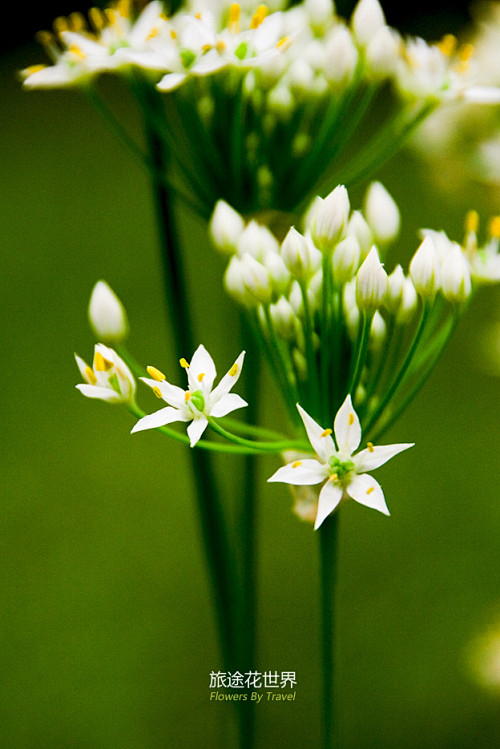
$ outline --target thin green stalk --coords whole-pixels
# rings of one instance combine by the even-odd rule
[[[268,340],[265,334],[260,336],[264,343],[269,362],[270,362],[276,374],[282,394],[286,404],[290,418],[295,425],[301,422],[296,406],[299,399],[296,384],[292,382],[282,352],[282,347],[276,333],[269,309],[269,306],[264,306],[264,314],[267,325]]]
[[[324,251],[322,261],[323,284],[322,289],[321,312],[320,370],[321,391],[325,414],[330,414],[330,400],[331,394],[328,382],[331,356],[330,339],[330,331],[332,323],[332,315],[331,312],[333,299],[332,254]],[[333,319],[333,325],[337,322]]]
[[[352,394],[354,400],[356,391],[359,384],[365,363],[368,350],[369,338],[374,312],[369,310],[364,310],[360,330],[360,335],[358,336],[357,351],[354,368],[351,377],[349,381],[348,392]]]
[[[215,418],[208,417],[209,426],[217,433],[226,439],[236,444],[255,449],[262,453],[280,453],[286,450],[300,450],[311,451],[310,444],[300,441],[292,440],[288,440],[281,442],[260,442],[248,440],[233,434],[222,427]]]
[[[319,418],[320,400],[320,393],[319,376],[313,338],[313,321],[309,303],[306,282],[299,282],[302,297],[304,316],[306,358],[307,360],[308,383],[310,390],[310,394],[312,409],[315,418]]]
[[[319,530],[320,558],[320,585],[322,636],[321,642],[322,656],[323,706],[322,714],[323,724],[323,749],[332,749],[335,745],[335,716],[334,703],[335,693],[334,684],[335,664],[334,641],[335,587],[337,574],[337,561],[338,513],[334,513],[327,518]]]
[[[287,439],[286,435],[277,431],[257,426],[249,423],[243,422],[227,417],[223,417],[219,419],[219,423],[233,433],[260,437],[272,440],[278,440],[283,441]],[[249,401],[249,405],[251,405],[251,398],[247,394]],[[248,341],[247,343],[247,354],[248,352]],[[246,409],[247,414],[248,416],[248,409]]]

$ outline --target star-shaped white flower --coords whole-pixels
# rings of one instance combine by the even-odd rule
[[[240,396],[229,392],[240,376],[245,352],[243,351],[215,388],[212,388],[216,375],[216,369],[212,358],[203,345],[199,345],[189,364],[181,358],[181,364],[186,370],[188,381],[188,389],[184,390],[167,382],[163,374],[154,367],[148,367],[148,372],[154,379],[140,378],[151,387],[157,396],[170,405],[140,419],[132,430],[133,433],[147,429],[154,429],[177,421],[190,422],[187,430],[192,448],[199,440],[208,425],[208,417],[222,417],[239,408],[248,405]]]
[[[135,379],[125,363],[114,350],[102,344],[96,344],[92,368],[75,353],[75,357],[79,370],[86,383],[75,386],[87,397],[103,400],[112,403],[133,403],[136,389]]]
[[[334,428],[337,449],[331,435],[332,429],[324,429],[297,404],[298,409],[308,435],[309,440],[317,455],[317,459],[308,459],[298,460],[280,468],[268,481],[289,483],[295,485],[312,485],[323,483],[319,496],[315,525],[316,530],[323,522],[337,507],[343,498],[347,496],[364,505],[389,515],[383,492],[378,482],[366,472],[374,470],[399,453],[413,446],[413,443],[406,443],[374,447],[370,442],[365,449],[354,455],[361,441],[361,426],[357,415],[353,407],[349,394],[335,417]]]

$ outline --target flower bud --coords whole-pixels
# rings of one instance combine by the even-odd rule
[[[241,259],[237,256],[233,256],[230,261],[226,269],[223,280],[224,287],[231,297],[241,304],[246,305],[251,301],[252,305],[254,302],[253,297],[249,301],[249,295],[244,285],[241,268]]]
[[[434,298],[440,283],[440,272],[438,256],[434,243],[430,236],[426,236],[414,255],[410,263],[409,269],[411,278],[417,292],[421,297],[429,300]]]
[[[314,72],[310,64],[308,64],[304,59],[300,58],[294,61],[290,67],[288,73],[289,84],[292,91],[299,94],[304,94],[309,92],[313,82],[314,76]]]
[[[303,280],[307,279],[316,269],[321,261],[321,257],[319,251],[301,234],[293,227],[291,227],[284,240],[281,247],[281,256],[287,268],[294,277]]]
[[[392,273],[388,277],[388,291],[384,301],[385,308],[392,314],[395,314],[401,305],[403,294],[403,289],[405,281],[405,277],[401,265],[398,264]]]
[[[88,316],[91,327],[100,342],[116,344],[121,342],[127,337],[129,328],[126,313],[122,303],[107,283],[101,280],[96,283],[91,294],[88,311]]]
[[[266,252],[263,259],[263,264],[268,271],[273,287],[274,292],[278,295],[283,294],[286,290],[290,282],[290,274],[282,258],[278,253],[272,252]]]
[[[285,297],[280,297],[276,303],[271,305],[270,312],[277,334],[288,341],[292,341],[296,338],[297,319],[291,305]]]
[[[441,267],[441,286],[443,294],[451,303],[464,303],[470,295],[471,291],[471,277],[469,268],[460,246],[454,242],[452,247]]]
[[[266,254],[270,252],[278,253],[279,249],[279,244],[267,227],[262,226],[252,219],[241,233],[237,242],[237,252],[241,258],[244,254],[248,254],[261,262]]]
[[[373,317],[369,337],[369,346],[372,351],[379,351],[385,339],[387,330],[385,321],[379,311],[376,311]]]
[[[400,223],[400,215],[399,210],[395,202],[383,185],[379,182],[373,182],[368,189],[365,199],[365,216],[373,232],[376,242],[384,246],[395,239],[399,231]]]
[[[348,224],[347,231],[348,235],[355,236],[359,243],[361,254],[361,260],[364,260],[372,246],[374,242],[373,232],[360,211],[354,211],[352,214]]]
[[[333,255],[333,266],[334,282],[339,285],[345,283],[353,278],[358,268],[360,253],[360,248],[359,243],[355,236],[348,236],[336,245]]]
[[[222,200],[218,200],[211,218],[209,229],[211,238],[216,248],[221,252],[229,255],[234,253],[239,239],[244,229],[244,221],[241,215],[227,203]]]
[[[368,44],[366,51],[366,58],[370,71],[375,78],[383,78],[390,75],[393,71],[398,57],[401,40],[397,32],[387,26],[382,26],[374,35]]]
[[[360,309],[369,310],[373,311],[381,305],[387,292],[388,286],[388,277],[380,261],[376,247],[373,246],[358,272],[356,278],[356,300]]]
[[[405,277],[403,287],[401,302],[396,314],[396,323],[399,325],[404,325],[410,322],[417,308],[418,302],[417,292],[416,291],[411,278]]]
[[[324,74],[327,81],[335,88],[342,88],[348,85],[352,81],[358,60],[358,52],[352,40],[351,35],[346,27],[340,25],[335,27],[333,32],[327,38],[324,62]]]
[[[315,33],[320,34],[325,31],[333,18],[334,10],[334,5],[332,0],[305,0],[304,5],[311,27]]]
[[[381,28],[386,25],[384,14],[380,4],[377,0],[360,0],[354,10],[351,21],[354,35],[360,44],[364,45],[368,44],[378,31]]]
[[[289,120],[293,113],[294,105],[294,98],[288,86],[283,83],[278,83],[269,93],[267,99],[267,106],[269,111],[277,115],[277,116],[281,121],[285,122]]]
[[[348,194],[345,186],[339,185],[324,199],[316,202],[315,209],[311,225],[311,236],[316,246],[323,252],[328,252],[332,251],[334,246],[341,238],[344,234],[348,220],[350,207]]]
[[[249,254],[245,254],[241,259],[241,264],[240,266],[244,287],[255,300],[263,304],[270,304],[272,297],[272,288],[270,276],[268,271],[262,264]]]

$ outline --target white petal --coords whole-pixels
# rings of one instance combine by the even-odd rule
[[[190,365],[187,369],[187,373],[189,385],[191,391],[202,390],[206,393],[210,392],[216,375],[216,369],[212,358],[203,345],[200,345],[195,352],[191,360]]]
[[[477,86],[466,88],[462,95],[467,102],[481,104],[496,104],[500,103],[500,88],[495,87]]]
[[[152,429],[167,425],[176,421],[186,421],[188,420],[180,411],[169,406],[168,406],[152,414],[147,415],[139,420],[130,432],[133,433],[148,429]]]
[[[333,481],[329,480],[325,484],[320,493],[319,497],[317,514],[314,529],[318,529],[323,522],[336,508],[342,499],[343,493],[342,488],[334,483]]]
[[[75,359],[81,375],[83,379],[84,379],[86,383],[90,384],[89,381],[88,377],[86,373],[87,367],[88,366],[84,360],[76,354],[75,355]]]
[[[214,417],[222,417],[237,409],[244,407],[248,405],[246,401],[238,395],[230,393],[222,396],[210,410],[210,415]]]
[[[174,90],[184,83],[187,78],[187,75],[182,73],[170,73],[165,75],[157,85],[157,88],[162,91],[170,91]]]
[[[335,447],[332,438],[327,430],[323,429],[298,403],[297,405],[298,409],[306,430],[310,442],[316,453],[324,462],[328,462],[329,458],[335,453]]]
[[[349,484],[346,489],[347,493],[357,502],[368,507],[379,511],[386,515],[391,515],[387,507],[382,489],[376,480],[371,476],[367,474],[355,475]]]
[[[109,402],[122,402],[122,397],[111,388],[102,387],[84,384],[79,384],[75,386],[84,395],[89,398],[100,399]]]
[[[71,69],[63,62],[52,66],[48,66],[28,75],[25,79],[23,85],[27,88],[55,88],[72,84],[76,84],[78,78],[88,75],[88,71],[85,68],[79,67]]]
[[[414,443],[400,443],[391,445],[377,446],[364,450],[353,456],[356,472],[361,472],[374,470],[385,463],[399,453],[414,446]]]
[[[214,402],[230,391],[239,378],[242,369],[245,353],[245,351],[243,351],[229,370],[214,389],[211,394],[213,402]]]
[[[201,416],[193,420],[187,429],[188,436],[190,437],[190,446],[192,447],[198,442],[206,428],[208,424],[208,420],[205,416]]]
[[[328,475],[328,468],[315,459],[305,459],[296,461],[280,468],[268,479],[268,482],[280,482],[295,485],[313,485],[323,482]]]
[[[157,387],[161,393],[164,400],[172,406],[179,409],[185,404],[185,391],[179,387],[171,384],[164,380],[159,382],[159,381],[152,379],[141,377],[140,379],[152,388]]]
[[[357,415],[352,405],[351,397],[349,394],[337,413],[334,423],[334,430],[337,443],[340,453],[346,455],[350,456],[359,445],[361,438],[361,426]]]

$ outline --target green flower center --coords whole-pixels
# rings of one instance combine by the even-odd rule
[[[185,69],[189,69],[192,66],[196,59],[196,54],[192,51],[185,48],[180,50],[180,56],[182,64]]]
[[[202,412],[205,407],[205,400],[202,391],[198,390],[191,394],[190,401],[198,411]]]
[[[328,462],[330,466],[331,471],[331,475],[336,474],[340,482],[347,475],[355,468],[353,461],[349,459],[349,460],[342,461],[336,456],[331,456]]]

